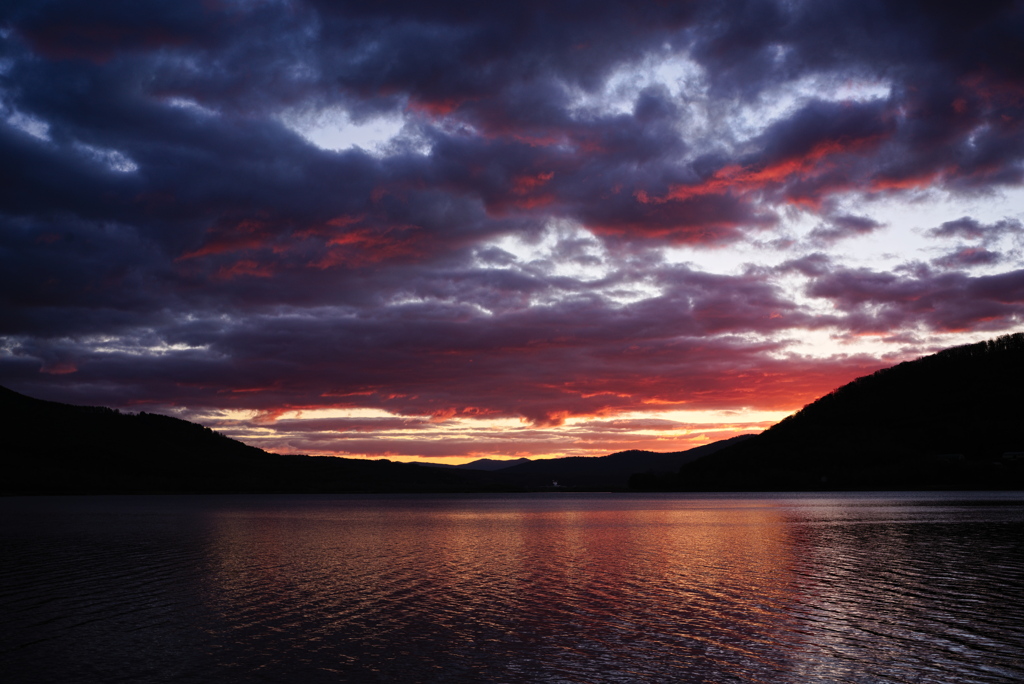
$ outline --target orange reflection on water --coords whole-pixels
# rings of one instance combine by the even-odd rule
[[[511,669],[538,662],[572,662],[574,668],[617,667],[638,659],[664,658],[674,671],[712,667],[722,675],[751,677],[753,672],[786,670],[793,639],[786,614],[794,599],[793,552],[784,515],[777,507],[733,500],[716,508],[682,501],[553,497],[367,500],[363,506],[347,501],[268,514],[225,515],[217,522],[218,587],[213,593],[224,612],[240,620],[240,633],[273,625],[283,641],[307,648],[309,639],[335,644],[346,663],[393,651],[395,658],[475,658],[481,649],[492,651],[487,660]]]

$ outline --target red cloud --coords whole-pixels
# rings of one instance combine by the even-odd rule
[[[442,118],[451,115],[465,103],[472,100],[469,98],[450,98],[433,100],[429,100],[417,98],[410,98],[406,106],[408,110],[415,112],[423,113],[431,117],[438,118]]]
[[[858,138],[844,138],[818,142],[807,152],[762,165],[757,164],[724,166],[713,173],[709,179],[697,184],[675,184],[663,197],[653,197],[643,190],[639,190],[634,194],[640,202],[660,204],[673,201],[677,202],[708,195],[760,193],[790,182],[803,181],[820,176],[840,165],[844,157],[863,154],[877,147],[881,141],[881,136],[871,135]],[[830,189],[826,187],[819,190],[824,192]]]
[[[551,180],[555,173],[549,171],[544,173],[520,175],[513,179],[511,192],[516,195],[526,195],[531,193]]]
[[[184,45],[191,37],[156,26],[143,27],[113,24],[87,23],[62,24],[56,23],[25,31],[25,35],[37,52],[50,59],[85,59],[101,65],[120,51],[151,50],[165,46]]]
[[[487,201],[487,209],[489,214],[493,216],[501,216],[513,210],[527,211],[548,206],[557,201],[554,193],[541,191],[553,177],[554,173],[549,171],[542,173],[528,173],[513,177],[506,193]]]
[[[62,375],[76,373],[78,369],[74,363],[68,362],[55,362],[43,365],[40,369],[41,373],[53,375]]]
[[[944,174],[944,169],[931,169],[914,175],[902,176],[890,176],[880,175],[870,179],[867,189],[873,192],[900,191],[922,189],[936,184]]]
[[[647,3],[639,13],[616,4],[512,3],[234,3],[222,12],[208,3],[118,2],[9,2],[3,74],[8,119],[1,155],[0,276],[3,377],[93,403],[252,409],[268,419],[294,407],[369,407],[389,410],[429,432],[478,416],[523,419],[502,438],[501,452],[594,452],[597,429],[560,442],[549,436],[576,430],[573,417],[592,419],[660,408],[792,408],[893,359],[786,355],[809,330],[842,337],[877,333],[894,351],[931,342],[930,332],[995,330],[1024,323],[1024,279],[1020,270],[973,278],[966,268],[1014,263],[1020,223],[950,220],[929,234],[971,242],[933,260],[890,272],[842,267],[842,254],[798,256],[774,268],[763,262],[732,278],[667,265],[658,249],[668,243],[721,248],[755,230],[783,229],[795,203],[822,216],[808,243],[829,252],[837,240],[876,229],[868,218],[835,213],[858,196],[907,193],[933,186],[979,194],[1024,183],[1024,94],[1017,4],[863,12],[857,3],[764,3],[756,32],[737,14],[700,3]],[[353,117],[404,113],[408,133],[381,153],[321,150],[289,127],[288,112],[347,110]],[[870,101],[838,103],[810,94],[752,138],[723,118],[704,126],[693,112],[729,112],[739,103],[766,102],[800,82],[839,83],[853,75],[888,86]],[[425,447],[397,438],[370,439],[400,425],[349,422],[326,434],[280,433],[288,449],[345,441],[354,453],[396,453]],[[683,90],[617,79],[662,54],[690,59],[709,87]],[[500,236],[548,250],[546,226],[579,223],[602,237],[600,250],[561,244],[533,262],[494,246]],[[492,453],[482,431],[459,442],[425,446],[438,454]],[[587,280],[548,266],[559,258],[601,267],[606,275]],[[804,279],[813,305],[785,288]],[[601,107],[610,86],[624,108]],[[625,304],[621,293],[655,292]]]
[[[961,272],[929,272],[906,275],[866,270],[837,269],[832,272],[814,279],[807,288],[808,295],[828,299],[845,314],[845,325],[853,331],[882,333],[921,326],[937,331],[998,330],[1024,323],[1024,270],[995,275],[973,277]]]
[[[272,242],[275,236],[274,226],[268,220],[248,218],[236,221],[222,220],[217,222],[208,232],[208,239],[202,247],[185,253],[178,257],[177,262],[211,255],[255,249],[267,246]]]
[[[272,277],[276,272],[274,268],[268,264],[260,264],[253,260],[249,259],[243,259],[230,265],[221,267],[216,273],[215,278],[222,280],[229,280],[237,277],[244,276],[267,278]]]
[[[326,243],[326,254],[308,264],[318,269],[324,269],[340,266],[362,266],[374,264],[389,260],[414,257],[422,254],[423,237],[418,232],[418,225],[396,225],[387,227],[382,233],[370,228],[352,229],[329,238]]]

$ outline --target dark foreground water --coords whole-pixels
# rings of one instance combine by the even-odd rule
[[[1024,493],[1009,494],[701,495],[344,496],[0,498],[0,679],[6,682],[805,682],[1011,682],[1024,680]]]

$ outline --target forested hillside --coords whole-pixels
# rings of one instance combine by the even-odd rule
[[[862,377],[828,394],[754,438],[683,466],[675,483],[661,482],[668,488],[708,490],[935,488],[1018,488],[1024,486],[1018,452],[1024,452],[1024,334],[1018,333],[989,341],[953,348]]]

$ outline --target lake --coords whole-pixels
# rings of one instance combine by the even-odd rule
[[[1011,682],[1024,680],[1024,493],[702,494],[623,495],[607,494],[72,497],[0,498],[0,671],[8,682],[762,682]]]

